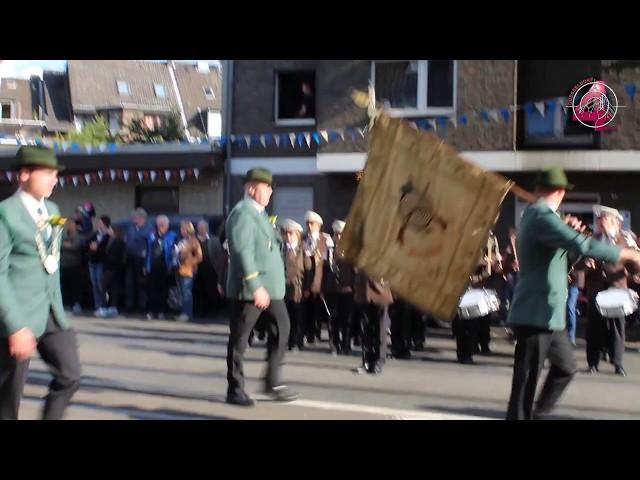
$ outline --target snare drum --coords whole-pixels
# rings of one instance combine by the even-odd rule
[[[499,311],[500,303],[496,291],[483,289],[469,289],[461,299],[458,310],[459,317],[463,319],[472,319],[484,317],[491,313]]]
[[[630,289],[614,288],[610,288],[598,293],[595,299],[597,309],[602,316],[606,318],[619,318],[628,316],[637,310],[638,306],[638,294],[634,291]]]

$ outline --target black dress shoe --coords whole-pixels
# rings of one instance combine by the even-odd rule
[[[290,402],[296,400],[299,396],[298,394],[292,391],[285,385],[282,385],[267,389],[266,389],[264,393],[269,399],[273,401],[284,402]]]
[[[623,367],[616,367],[615,370],[615,374],[618,375],[625,377],[627,376],[627,374]]]
[[[589,368],[588,373],[591,375],[598,373],[598,368],[594,366],[593,366]]]
[[[458,361],[462,364],[471,365],[475,364],[473,358],[469,357],[465,358],[463,358]]]
[[[248,407],[255,405],[255,401],[245,394],[227,394],[226,403],[239,406]]]

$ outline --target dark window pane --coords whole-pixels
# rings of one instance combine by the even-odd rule
[[[449,60],[433,60],[428,63],[427,107],[453,107],[453,102],[454,94],[453,90],[454,86],[454,62]]]
[[[144,208],[147,212],[155,214],[179,214],[179,191],[177,187],[136,187],[136,207]]]

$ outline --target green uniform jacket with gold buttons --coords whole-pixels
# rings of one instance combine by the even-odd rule
[[[566,325],[566,305],[568,293],[568,252],[573,252],[583,256],[615,263],[619,259],[621,248],[605,244],[592,238],[588,238],[572,229],[543,201],[539,200],[525,209],[518,234],[517,248],[520,271],[508,318],[508,323],[515,326],[531,326],[551,330],[564,330]]]
[[[282,239],[265,214],[260,214],[250,202],[243,200],[236,205],[230,213],[226,223],[226,230],[229,247],[229,264],[226,288],[227,298],[245,301],[252,301],[254,292],[260,287],[265,287],[272,300],[283,300],[285,295],[285,274],[284,263],[281,251]]]
[[[45,331],[51,311],[57,323],[63,330],[70,327],[63,308],[60,281],[60,269],[51,275],[45,270],[39,254],[35,238],[37,227],[35,222],[18,196],[15,195],[0,203],[0,337],[4,338],[25,327],[29,328],[38,339]],[[59,210],[54,203],[46,201],[45,205],[50,215],[59,214]]]

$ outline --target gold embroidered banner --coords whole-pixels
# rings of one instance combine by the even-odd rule
[[[389,283],[395,294],[442,319],[451,319],[455,314],[461,297],[499,214],[500,205],[513,184],[510,180],[481,168],[461,158],[455,150],[433,134],[420,132],[412,128],[403,120],[391,118],[382,113],[377,118],[370,132],[368,159],[340,243],[348,259],[373,278],[382,278]]]

